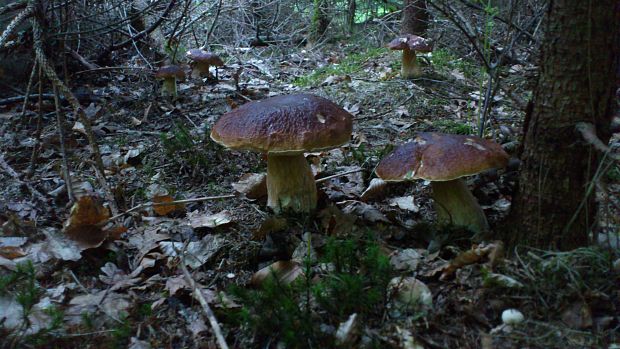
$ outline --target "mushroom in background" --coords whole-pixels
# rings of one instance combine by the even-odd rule
[[[159,68],[155,74],[155,78],[163,81],[162,96],[169,92],[175,99],[177,96],[177,80],[185,80],[185,74],[184,70],[180,67],[176,65],[166,65]]]
[[[423,132],[418,134],[414,140],[398,147],[381,161],[375,171],[378,177],[385,181],[403,181],[419,179],[427,180],[431,182],[436,210],[440,224],[453,224],[459,226],[464,226],[475,232],[483,232],[489,229],[488,222],[482,209],[461,178],[479,173],[487,169],[505,167],[510,157],[497,143],[474,136],[470,136]]]
[[[268,205],[276,212],[288,211],[307,213],[315,210],[317,202],[317,192],[315,180],[309,165],[303,153],[331,149],[347,143],[350,139],[352,128],[352,115],[327,99],[309,94],[295,94],[274,97],[247,103],[223,115],[212,128],[211,137],[214,141],[230,149],[250,150],[267,154],[267,177]]]
[[[223,66],[224,64],[223,60],[217,55],[212,53],[207,52],[201,49],[191,49],[186,52],[186,57],[192,61],[192,69],[191,78],[199,78],[206,73],[207,77],[210,77],[210,73],[209,70],[210,66],[216,66],[216,70],[218,66]],[[217,75],[217,69],[216,72]]]
[[[393,40],[388,44],[388,48],[392,50],[403,50],[402,61],[401,75],[403,79],[410,79],[415,78],[421,75],[421,71],[417,63],[416,52],[432,52],[432,46],[429,41],[421,37],[411,34],[403,34],[403,35]]]

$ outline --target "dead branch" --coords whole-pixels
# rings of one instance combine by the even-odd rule
[[[102,52],[98,57],[96,61],[100,62],[112,52],[130,45],[134,42],[149,34],[155,30],[164,20],[173,8],[176,3],[176,0],[170,0],[170,1],[167,7],[158,19],[148,28],[132,36],[128,39],[120,43],[111,45]]]
[[[32,195],[38,199],[43,202],[48,202],[44,195],[34,188],[30,183],[22,181],[16,171],[5,161],[4,157],[4,153],[0,153],[0,167],[19,184],[25,186],[30,191]]]
[[[184,250],[180,255],[182,259],[180,266],[183,272],[186,281],[190,286],[194,294],[199,301],[205,314],[208,319],[218,343],[219,347],[222,349],[228,349],[228,346],[223,335],[222,335],[220,326],[213,312],[208,303],[204,297],[201,289],[192,277],[187,268],[185,264],[185,257]]]
[[[3,47],[5,42],[8,38],[21,23],[27,18],[31,16],[34,12],[34,6],[30,3],[26,8],[17,15],[9,24],[6,28],[4,32],[0,36],[0,47]]]

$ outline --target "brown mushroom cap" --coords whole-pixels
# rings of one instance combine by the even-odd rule
[[[487,169],[504,167],[508,164],[509,156],[498,143],[474,136],[470,136],[424,132],[418,134],[414,140],[398,147],[381,161],[375,171],[380,178],[386,181],[398,181],[418,179],[433,181],[447,181],[479,173]]]
[[[211,138],[216,142],[232,149],[244,149],[273,154],[290,155],[306,152],[333,148],[349,142],[352,128],[352,115],[332,102],[324,98],[309,94],[293,94],[273,97],[258,101],[249,102],[223,115],[212,128]]]
[[[184,79],[185,75],[184,70],[180,67],[176,65],[167,65],[159,68],[155,74],[155,78],[160,79],[172,78],[173,77],[177,79]]]
[[[217,55],[206,51],[201,49],[191,49],[186,52],[187,58],[198,63],[204,63],[215,66],[223,66],[224,64],[223,60]]]
[[[403,35],[393,40],[388,44],[388,48],[392,50],[403,50],[407,49],[419,52],[432,52],[432,46],[429,41],[419,36],[411,34],[403,34]]]

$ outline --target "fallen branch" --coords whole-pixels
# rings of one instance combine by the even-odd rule
[[[103,226],[112,221],[128,214],[144,208],[150,207],[165,206],[198,202],[209,201],[213,200],[233,198],[238,195],[232,194],[227,195],[204,197],[189,199],[179,200],[167,202],[158,202],[160,203],[149,202],[143,203],[132,208],[128,210],[118,214],[98,224],[98,225]]]
[[[345,176],[351,174],[361,172],[364,170],[362,168],[358,168],[358,169],[351,170],[344,172],[336,174],[321,178],[318,179],[314,182],[319,183],[324,182],[329,180],[332,179]]]
[[[182,270],[186,281],[190,286],[194,294],[199,301],[205,314],[208,319],[218,343],[219,347],[222,349],[227,349],[229,348],[227,344],[223,335],[222,335],[220,326],[213,312],[208,303],[204,297],[201,289],[192,277],[187,268],[185,264],[185,251],[182,253],[176,252],[181,256],[182,260],[180,264]]]

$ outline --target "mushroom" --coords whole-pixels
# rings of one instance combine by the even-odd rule
[[[284,211],[307,213],[315,210],[317,201],[317,191],[315,181],[309,165],[303,154],[307,152],[331,149],[347,143],[350,139],[352,128],[352,115],[332,102],[324,98],[309,94],[293,94],[273,97],[258,101],[249,102],[223,115],[212,128],[211,137],[214,141],[228,148],[250,150],[267,154],[267,179],[268,205],[277,213]]]
[[[212,53],[207,52],[201,49],[191,49],[186,52],[186,57],[193,61],[193,66],[191,76],[193,78],[200,78],[201,75],[205,73],[210,76],[209,70],[210,66],[223,66],[224,63],[220,57]]]
[[[479,173],[487,169],[504,167],[508,164],[509,157],[499,144],[478,137],[437,133],[418,133],[414,140],[398,147],[391,153],[381,160],[375,171],[378,177],[386,181],[402,181],[420,179],[431,181],[434,200],[439,222],[443,224],[451,223],[458,226],[464,226],[475,232],[488,231],[489,227],[483,211],[475,198],[468,189],[466,184],[461,178]]]
[[[403,79],[410,79],[415,78],[421,75],[421,71],[417,63],[416,52],[432,52],[432,46],[429,41],[421,37],[411,34],[403,34],[403,35],[393,40],[388,44],[388,48],[392,50],[403,50],[402,61],[401,75]]]
[[[155,79],[163,79],[163,85],[162,94],[169,93],[175,98],[177,97],[177,91],[176,80],[182,80],[185,78],[185,74],[182,68],[176,65],[167,65],[159,68],[155,74]]]

